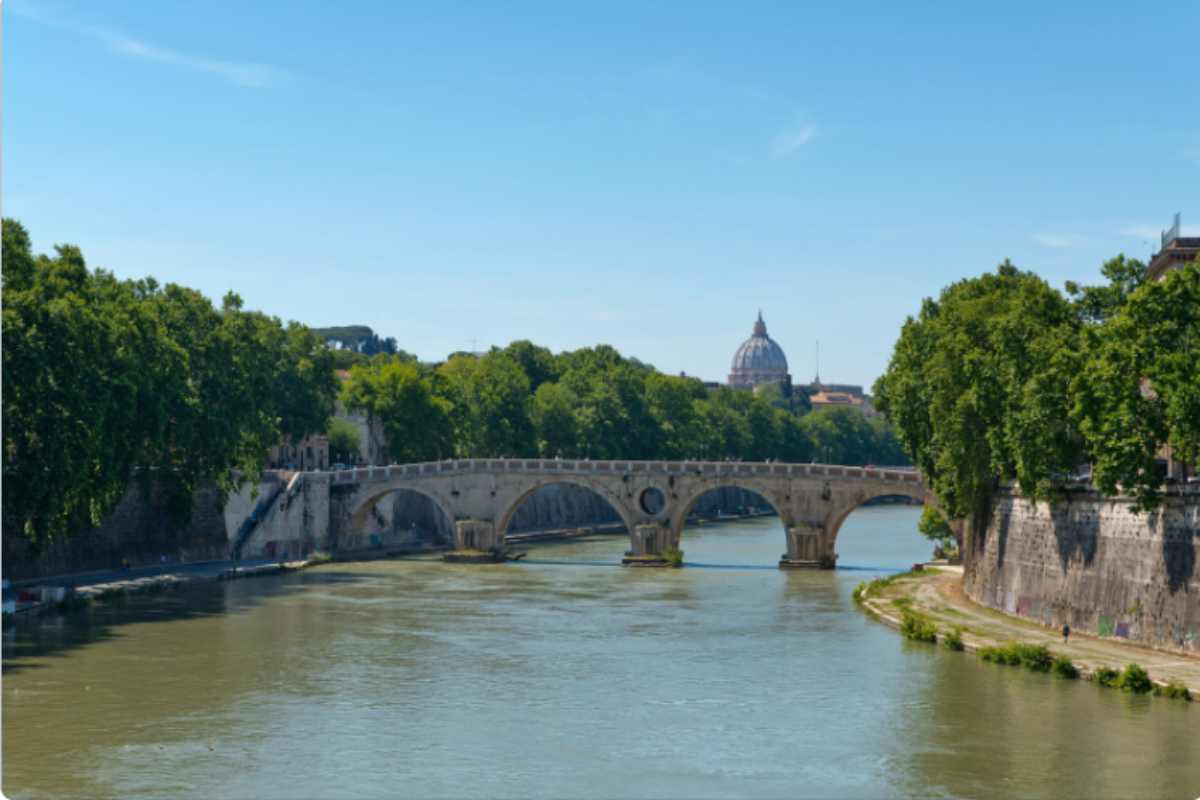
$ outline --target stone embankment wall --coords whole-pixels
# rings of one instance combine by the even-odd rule
[[[1161,509],[1150,514],[1133,512],[1129,498],[1105,498],[1092,491],[1073,492],[1067,500],[1054,504],[1030,502],[1007,490],[996,497],[986,527],[969,535],[964,589],[970,597],[980,603],[1056,627],[1066,623],[1075,631],[1122,638],[1158,648],[1197,654],[1200,647],[1200,488],[1172,489]]]
[[[202,489],[195,494],[191,518],[181,523],[173,521],[168,511],[165,493],[155,484],[146,491],[135,482],[129,489],[116,508],[99,526],[85,530],[72,537],[52,542],[42,553],[35,553],[19,535],[5,531],[3,539],[4,577],[13,580],[116,568],[127,558],[133,566],[160,562],[165,555],[169,561],[198,561],[225,558],[228,544],[226,529],[219,493],[215,487]]]

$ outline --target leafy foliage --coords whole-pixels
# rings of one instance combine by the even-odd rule
[[[359,459],[359,432],[355,425],[345,419],[333,419],[330,424],[327,434],[329,446],[330,461],[334,463],[353,464]]]
[[[926,616],[918,612],[910,610],[902,610],[900,631],[904,637],[911,640],[929,643],[936,643],[937,637],[937,629],[935,624]]]
[[[1040,279],[1005,262],[993,273],[952,284],[905,323],[887,370],[875,385],[876,404],[896,426],[903,444],[950,514],[960,518],[981,512],[1000,481],[1016,481],[1025,496],[1052,500],[1057,480],[1090,459],[1096,484],[1106,493],[1132,492],[1143,509],[1153,507],[1161,497],[1161,477],[1154,465],[1160,447],[1170,445],[1180,460],[1196,462],[1200,453],[1200,262],[1172,271],[1160,282],[1144,283],[1145,265],[1121,256],[1103,265],[1109,285],[1094,287],[1067,286],[1074,303]]]
[[[921,518],[918,523],[918,530],[927,538],[943,547],[950,547],[957,541],[954,533],[941,513],[931,505],[926,505],[923,509]]]
[[[963,629],[960,627],[955,627],[952,631],[945,633],[942,638],[942,643],[949,649],[955,651],[963,651],[965,646],[962,637]]]
[[[1058,656],[1053,659],[1052,666],[1052,672],[1057,676],[1066,679],[1076,679],[1079,675],[1079,670],[1069,658],[1065,656]]]
[[[1153,684],[1146,670],[1135,662],[1126,666],[1116,683],[1116,687],[1128,692],[1139,693],[1149,693],[1153,688]]]
[[[431,375],[418,365],[399,357],[383,356],[352,368],[341,389],[341,402],[348,409],[362,411],[381,422],[391,458],[400,463],[433,460],[449,457],[453,451],[453,431],[450,402],[435,393]]]
[[[987,503],[998,479],[1016,479],[1029,496],[1046,496],[1049,474],[1070,469],[1079,456],[1079,441],[1063,423],[1067,417],[1066,386],[1071,374],[1070,364],[1061,359],[1063,345],[1070,342],[1078,321],[1069,303],[1042,280],[1005,262],[993,273],[953,284],[943,291],[938,301],[926,300],[918,318],[906,321],[887,370],[876,384],[877,405],[897,424],[903,443],[952,516],[969,516]]]
[[[103,270],[90,271],[79,248],[59,245],[54,256],[33,256],[25,228],[7,218],[3,223],[3,345],[4,533],[24,536],[37,545],[99,522],[118,502],[135,474],[153,475],[167,487],[173,511],[185,516],[197,486],[210,481],[229,491],[240,477],[258,473],[269,448],[283,438],[295,439],[325,429],[337,390],[330,353],[307,328],[243,309],[240,297],[227,295],[220,310],[196,291],[148,279],[122,282]]]
[[[1177,458],[1193,464],[1200,460],[1200,261],[1168,273],[1164,281],[1147,283],[1130,293],[1124,305],[1103,325],[1084,331],[1087,355],[1071,386],[1074,400],[1071,416],[1092,445],[1094,480],[1103,491],[1114,494],[1122,486],[1135,492],[1143,507],[1152,507],[1160,496],[1161,479],[1155,468],[1155,455],[1163,444],[1171,445]]]

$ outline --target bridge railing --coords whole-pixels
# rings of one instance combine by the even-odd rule
[[[333,472],[331,482],[338,485],[427,475],[484,471],[525,472],[653,474],[679,475],[686,474],[721,476],[776,476],[857,478],[899,482],[920,483],[920,476],[914,468],[894,467],[881,468],[809,463],[706,461],[664,461],[561,459],[460,459],[429,462],[363,467]]]

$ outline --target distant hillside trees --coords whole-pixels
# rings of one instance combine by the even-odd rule
[[[382,353],[387,354],[397,354],[397,343],[394,337],[380,338],[369,326],[359,325],[313,328],[313,334],[327,343],[334,343],[338,349],[344,349],[360,353],[368,357]]]
[[[102,270],[89,270],[78,247],[58,246],[54,255],[33,255],[27,232],[18,222],[3,220],[3,350],[4,534],[25,536],[36,544],[98,522],[116,505],[137,471],[162,483],[180,516],[189,510],[194,489],[208,481],[230,490],[238,475],[253,475],[263,467],[268,449],[285,437],[295,442],[308,433],[325,430],[337,391],[331,354],[308,328],[244,309],[237,295],[228,294],[219,309],[197,291],[152,280],[123,281]]]

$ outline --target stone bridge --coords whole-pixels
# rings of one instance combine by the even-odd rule
[[[681,536],[691,510],[703,494],[720,487],[736,487],[760,494],[777,511],[785,531],[786,549],[780,567],[832,567],[836,561],[835,541],[842,523],[853,510],[875,497],[901,495],[923,502],[935,502],[915,471],[810,464],[715,462],[471,459],[374,467],[330,473],[303,473],[305,493],[325,494],[306,515],[311,541],[331,541],[330,530],[354,531],[367,525],[378,502],[402,489],[426,496],[455,526],[455,550],[502,554],[506,529],[520,505],[542,486],[565,483],[583,487],[603,497],[621,518],[632,539],[625,563],[663,564],[672,550],[681,550]],[[338,496],[336,517],[322,532],[318,517],[330,514],[329,493]]]

